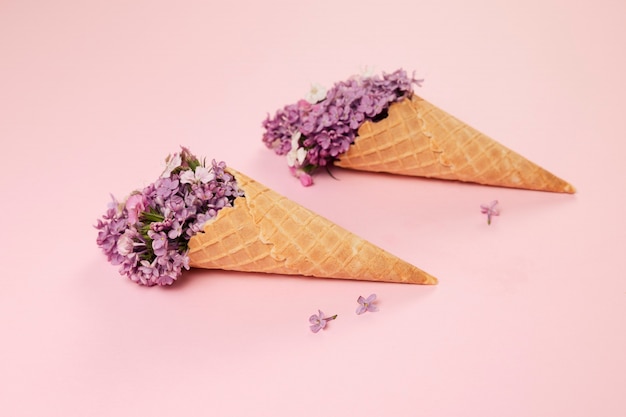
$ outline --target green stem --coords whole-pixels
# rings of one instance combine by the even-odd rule
[[[149,222],[161,222],[165,220],[165,219],[162,215],[155,213],[151,212],[147,212],[143,211],[142,214],[143,219],[144,219]]]

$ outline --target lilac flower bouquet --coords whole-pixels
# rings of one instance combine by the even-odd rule
[[[189,269],[188,244],[191,237],[202,230],[205,223],[214,218],[220,209],[232,206],[235,198],[244,194],[239,188],[234,177],[225,171],[226,163],[213,160],[210,165],[205,164],[183,147],[181,152],[169,156],[166,160],[167,166],[160,178],[140,191],[136,191],[119,203],[114,197],[107,210],[95,227],[98,231],[97,243],[113,265],[119,265],[119,272],[139,284],[148,286],[157,285],[170,285],[179,277],[184,269]]]
[[[273,117],[267,117],[263,124],[264,129],[263,142],[278,155],[286,155],[288,165],[293,175],[299,178],[303,186],[310,186],[313,182],[311,176],[318,167],[327,167],[353,144],[359,128],[366,120],[376,121],[385,118],[390,105],[412,95],[414,84],[419,86],[422,81],[409,76],[401,69],[389,74],[366,76],[354,76],[345,81],[339,82],[327,91],[322,86],[314,86],[306,98],[277,111]]]
[[[344,229],[327,219],[290,200],[244,174],[215,160],[208,164],[194,156],[185,148],[166,159],[167,166],[160,178],[142,190],[136,191],[120,202],[114,198],[107,211],[97,222],[97,243],[111,264],[119,266],[119,272],[138,284],[147,286],[172,284],[185,269],[194,268],[309,276],[324,278],[348,279],[419,284],[436,284],[436,278]]]

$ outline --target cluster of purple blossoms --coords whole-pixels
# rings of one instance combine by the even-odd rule
[[[412,95],[413,91],[413,84],[420,85],[421,81],[407,75],[405,71],[401,69],[389,74],[377,75],[366,77],[357,76],[335,84],[325,95],[319,93],[319,88],[315,87],[316,93],[307,100],[301,100],[294,104],[288,105],[277,111],[274,117],[267,117],[262,124],[265,130],[263,141],[268,148],[272,149],[279,155],[286,155],[292,174],[299,178],[304,186],[312,185],[311,175],[318,167],[330,165],[338,156],[347,151],[356,138],[359,127],[367,120],[376,121],[386,117],[389,105]]]
[[[183,147],[181,153],[168,156],[166,169],[159,179],[142,190],[132,193],[122,204],[114,198],[106,212],[95,226],[98,230],[97,243],[112,264],[120,266],[119,272],[139,284],[148,286],[157,285],[171,285],[181,274],[183,269],[189,269],[188,242],[193,235],[203,230],[204,223],[216,216],[221,208],[232,207],[234,199],[244,194],[238,187],[235,178],[225,171],[226,163],[213,161],[208,168]]]

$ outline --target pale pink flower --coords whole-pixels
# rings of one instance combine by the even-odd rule
[[[179,179],[181,184],[190,184],[195,182],[195,173],[190,170],[186,170],[180,174],[180,179]]]
[[[327,94],[327,91],[325,87],[316,83],[311,85],[311,88],[305,97],[306,101],[312,104],[315,104],[325,99]]]
[[[303,172],[299,175],[299,179],[301,183],[301,185],[307,187],[312,185],[313,184],[313,180],[311,175]]]
[[[492,216],[497,216],[501,213],[497,207],[498,203],[498,200],[493,200],[492,202],[487,205],[485,204],[481,204],[480,209],[481,207],[481,213],[486,214],[487,216],[487,221],[488,225],[490,225]]]
[[[215,178],[215,176],[211,171],[210,173],[209,169],[204,166],[198,166],[195,170],[195,176],[197,181],[203,184],[206,184],[211,181]]]
[[[173,170],[177,168],[181,165],[182,161],[181,157],[178,153],[174,153],[174,154],[167,157],[166,160],[166,167],[164,171],[161,176],[161,178],[169,178]]]
[[[146,201],[145,197],[141,194],[132,194],[127,200],[125,206],[128,213],[128,220],[129,224],[133,224],[137,223],[140,213],[145,210],[146,205]]]
[[[180,174],[180,182],[183,184],[194,184],[201,183],[205,184],[213,180],[215,177],[214,173],[210,171],[206,167],[202,166],[197,166],[195,171],[187,170]]]

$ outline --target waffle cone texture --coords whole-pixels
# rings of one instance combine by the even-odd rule
[[[206,224],[203,233],[198,233],[189,240],[190,266],[200,268],[310,276],[317,277],[420,284],[437,284],[436,278],[348,231],[323,217],[292,201],[239,172],[229,169],[230,173],[235,176],[239,187],[245,191],[245,197],[235,198],[234,206],[220,209],[217,216]]]
[[[354,144],[335,162],[335,166],[359,170],[462,181],[497,186],[565,193],[575,193],[574,187],[556,176],[420,97],[414,95],[390,106],[387,118],[377,122],[366,121],[360,128]]]

